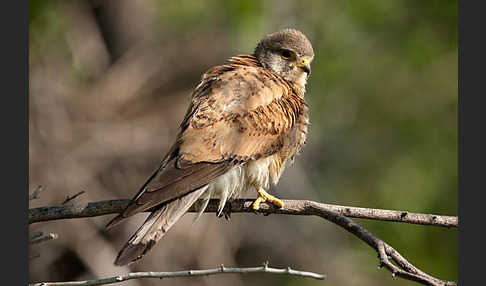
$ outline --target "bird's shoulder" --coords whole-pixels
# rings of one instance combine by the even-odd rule
[[[182,157],[186,160],[193,162],[205,161],[218,162],[231,159],[236,160],[252,160],[273,154],[283,146],[283,136],[297,123],[297,118],[306,111],[306,106],[303,96],[303,92],[297,89],[278,75],[260,65],[254,57],[248,55],[230,58],[230,64],[213,67],[204,74],[200,83],[193,93],[191,103],[181,126],[181,131],[178,138],[180,146],[179,150]]]
[[[269,105],[273,101],[278,100],[295,92],[292,86],[281,77],[262,66],[253,56],[247,55],[240,55],[229,59],[229,64],[221,65],[213,67],[203,74],[201,81],[192,93],[191,104],[184,120],[180,126],[184,128],[190,119],[195,119],[192,124],[209,124],[224,118],[222,115],[229,116],[236,114],[244,114],[260,107]]]

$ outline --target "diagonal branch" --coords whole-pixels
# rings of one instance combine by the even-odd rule
[[[323,211],[314,205],[314,202],[308,202],[305,207],[308,211],[313,212],[317,216],[321,217],[338,225],[359,238],[377,251],[379,255],[380,261],[379,267],[384,266],[391,271],[393,276],[398,276],[410,280],[418,282],[425,285],[440,286],[448,286],[457,285],[456,282],[442,280],[434,277],[424,272],[417,268],[409,262],[397,251],[392,247],[374,235],[363,227],[347,217],[331,211]],[[388,256],[390,256],[393,261],[398,264],[399,268],[390,262]]]
[[[221,266],[220,268],[201,270],[188,270],[173,272],[135,272],[122,275],[99,279],[82,281],[60,282],[45,282],[29,284],[29,286],[88,286],[112,284],[133,279],[148,278],[156,278],[160,279],[164,278],[187,277],[203,276],[219,274],[236,273],[242,274],[251,273],[264,273],[290,275],[307,278],[312,278],[320,280],[326,279],[326,275],[319,274],[311,272],[293,270],[289,267],[281,269],[269,267],[267,261],[263,266],[259,267],[237,268]]]
[[[335,223],[360,239],[377,251],[380,261],[380,265],[391,271],[393,276],[397,276],[426,285],[438,286],[442,285],[449,286],[458,284],[455,282],[441,280],[422,271],[410,263],[395,249],[349,218],[350,217],[409,223],[450,227],[458,227],[458,218],[453,216],[445,216],[429,214],[423,214],[389,210],[361,208],[326,204],[305,200],[283,200],[285,206],[277,209],[270,204],[262,203],[258,212],[265,214],[314,215]],[[130,200],[109,200],[76,205],[64,205],[52,206],[29,209],[29,224],[37,222],[71,218],[77,218],[99,216],[109,214],[116,214],[122,211],[128,204]],[[237,199],[226,205],[224,212],[229,213],[249,213],[254,212],[251,206],[253,200],[243,199]],[[216,212],[219,200],[211,200],[204,212]],[[99,285],[97,284],[43,284],[47,285]],[[191,207],[190,212],[197,212],[197,208]]]

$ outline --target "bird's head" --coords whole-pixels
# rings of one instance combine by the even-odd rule
[[[269,69],[278,74],[288,81],[289,81],[304,88],[311,71],[310,65],[314,57],[314,52],[311,43],[303,33],[294,29],[285,29],[266,36],[260,41],[254,51],[254,55],[265,68]]]

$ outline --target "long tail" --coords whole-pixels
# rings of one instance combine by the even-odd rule
[[[133,262],[144,256],[155,244],[158,240],[162,238],[165,234],[182,216],[206,190],[208,186],[204,186],[180,198],[170,202],[159,209],[151,213],[142,225],[134,234],[124,246],[119,253],[114,263],[116,265],[122,266]]]

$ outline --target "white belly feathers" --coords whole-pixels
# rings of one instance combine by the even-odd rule
[[[276,155],[253,161],[250,161],[242,165],[235,167],[229,171],[213,180],[207,185],[208,187],[206,191],[201,195],[202,202],[198,205],[199,213],[198,217],[206,208],[210,198],[220,199],[217,216],[220,216],[223,209],[227,201],[233,199],[238,198],[243,194],[247,192],[252,192],[256,195],[256,190],[253,184],[260,186],[267,190],[268,190],[271,180],[273,184],[277,184],[280,175],[283,170],[283,166],[275,167]]]

